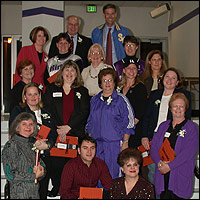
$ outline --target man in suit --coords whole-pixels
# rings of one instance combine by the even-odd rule
[[[89,38],[78,33],[80,25],[80,21],[79,17],[72,15],[71,15],[67,17],[66,21],[67,33],[70,36],[71,40],[73,35],[73,51],[72,53],[81,57],[83,61],[83,66],[84,68],[88,66],[89,64],[87,58],[88,51],[90,47],[92,44],[92,40]],[[57,36],[54,36],[52,39],[49,51],[49,58],[53,57],[54,56],[59,54],[58,49],[56,45],[56,40]]]

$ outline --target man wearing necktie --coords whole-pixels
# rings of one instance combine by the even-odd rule
[[[106,57],[106,63],[111,65],[126,56],[125,53],[123,45],[123,40],[126,35],[130,35],[129,31],[124,27],[116,23],[116,19],[117,15],[116,6],[112,4],[108,4],[103,7],[103,15],[105,19],[105,23],[95,28],[92,32],[92,36],[91,36],[93,44],[97,43],[101,44],[104,50]],[[109,62],[108,59],[112,59]]]

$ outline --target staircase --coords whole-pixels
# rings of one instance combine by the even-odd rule
[[[8,140],[8,123],[9,115],[5,115],[1,116],[1,153],[3,148],[3,147]],[[1,199],[4,199],[4,188],[6,181],[3,169],[2,160],[1,163]],[[195,176],[194,189],[194,191],[192,197],[189,199],[199,199],[199,178],[198,180]],[[192,121],[196,123],[199,127],[199,118],[193,118]],[[199,168],[199,152],[196,159],[196,163]],[[60,196],[55,196],[57,197],[49,197],[46,199],[60,199]],[[51,182],[50,180],[49,186],[49,190],[51,190],[52,186]]]

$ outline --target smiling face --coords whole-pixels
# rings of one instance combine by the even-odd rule
[[[174,90],[176,86],[177,86],[179,81],[178,80],[177,74],[173,71],[171,71],[169,70],[165,75],[163,79],[163,84],[165,89],[172,90]]]
[[[101,86],[103,91],[103,95],[104,97],[108,97],[108,96],[112,95],[115,85],[113,78],[111,74],[108,74],[102,77],[102,81]]]
[[[32,65],[27,65],[29,66],[26,66],[23,68],[20,76],[21,76],[23,81],[26,83],[32,82],[31,81],[34,75],[34,69]]]
[[[79,30],[79,19],[77,17],[73,16],[74,17],[70,17],[68,20],[67,26],[67,30],[69,33],[69,34],[73,36],[77,34]]]
[[[136,53],[137,48],[138,50],[138,46],[135,45],[137,44],[130,42],[126,42],[124,46],[124,47],[126,54],[126,55],[130,56],[134,56]]]
[[[30,87],[26,89],[26,94],[25,92],[24,98],[31,109],[32,110],[37,110],[38,108],[39,102],[41,98],[41,95],[39,93],[37,88],[35,87]]]
[[[60,41],[56,43],[56,45],[58,49],[60,54],[64,54],[67,53],[70,46],[69,42],[65,39],[63,38],[62,38],[59,40]]]
[[[185,114],[185,105],[186,107],[184,100],[180,98],[179,98],[175,100],[174,100],[171,105],[171,110],[173,117],[173,118],[180,119],[180,120],[184,118]]]
[[[87,163],[88,167],[91,163],[95,155],[96,151],[96,149],[95,144],[85,140],[83,140],[83,141],[80,148],[78,148],[78,153],[80,154],[81,158],[86,165]]]
[[[34,123],[32,119],[28,119],[30,120],[22,120],[19,124],[17,128],[17,132],[21,135],[25,137],[29,137],[33,132],[34,130]]]
[[[107,8],[107,10],[106,8],[103,14],[103,15],[105,18],[105,22],[108,27],[112,27],[114,25],[117,15],[117,13],[116,13],[114,8]]]
[[[126,177],[129,177],[134,178],[138,177],[139,171],[139,169],[140,165],[136,162],[138,161],[134,158],[131,158],[127,160],[123,166],[124,167],[121,167],[122,172],[124,173]]]
[[[62,72],[62,74],[64,82],[65,82],[71,85],[74,81],[77,75],[76,70],[71,66],[67,67],[65,67]]]
[[[103,57],[101,50],[97,47],[93,47],[95,48],[91,49],[90,58],[92,63],[95,64],[99,65],[101,62],[102,55]]]
[[[44,36],[44,32],[40,30],[41,31],[38,31],[36,38],[35,44],[39,46],[44,46],[44,45],[46,42],[46,36]]]
[[[134,64],[129,64],[125,69],[124,67],[123,71],[127,79],[135,79],[136,75],[137,77],[138,70],[136,65]]]

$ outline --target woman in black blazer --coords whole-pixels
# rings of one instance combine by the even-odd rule
[[[66,136],[71,136],[80,137],[85,134],[85,127],[89,113],[90,107],[90,100],[88,90],[83,86],[83,82],[80,73],[78,65],[72,60],[67,60],[62,66],[59,71],[55,82],[48,85],[44,94],[43,99],[44,104],[45,108],[51,112],[55,123],[57,127],[57,131],[60,142],[66,142]],[[52,181],[53,189],[49,192],[49,196],[52,197],[57,195],[59,191],[60,183],[60,179],[63,167],[70,158],[62,157],[56,157],[52,157],[54,161],[52,162],[53,168],[51,177]]]

